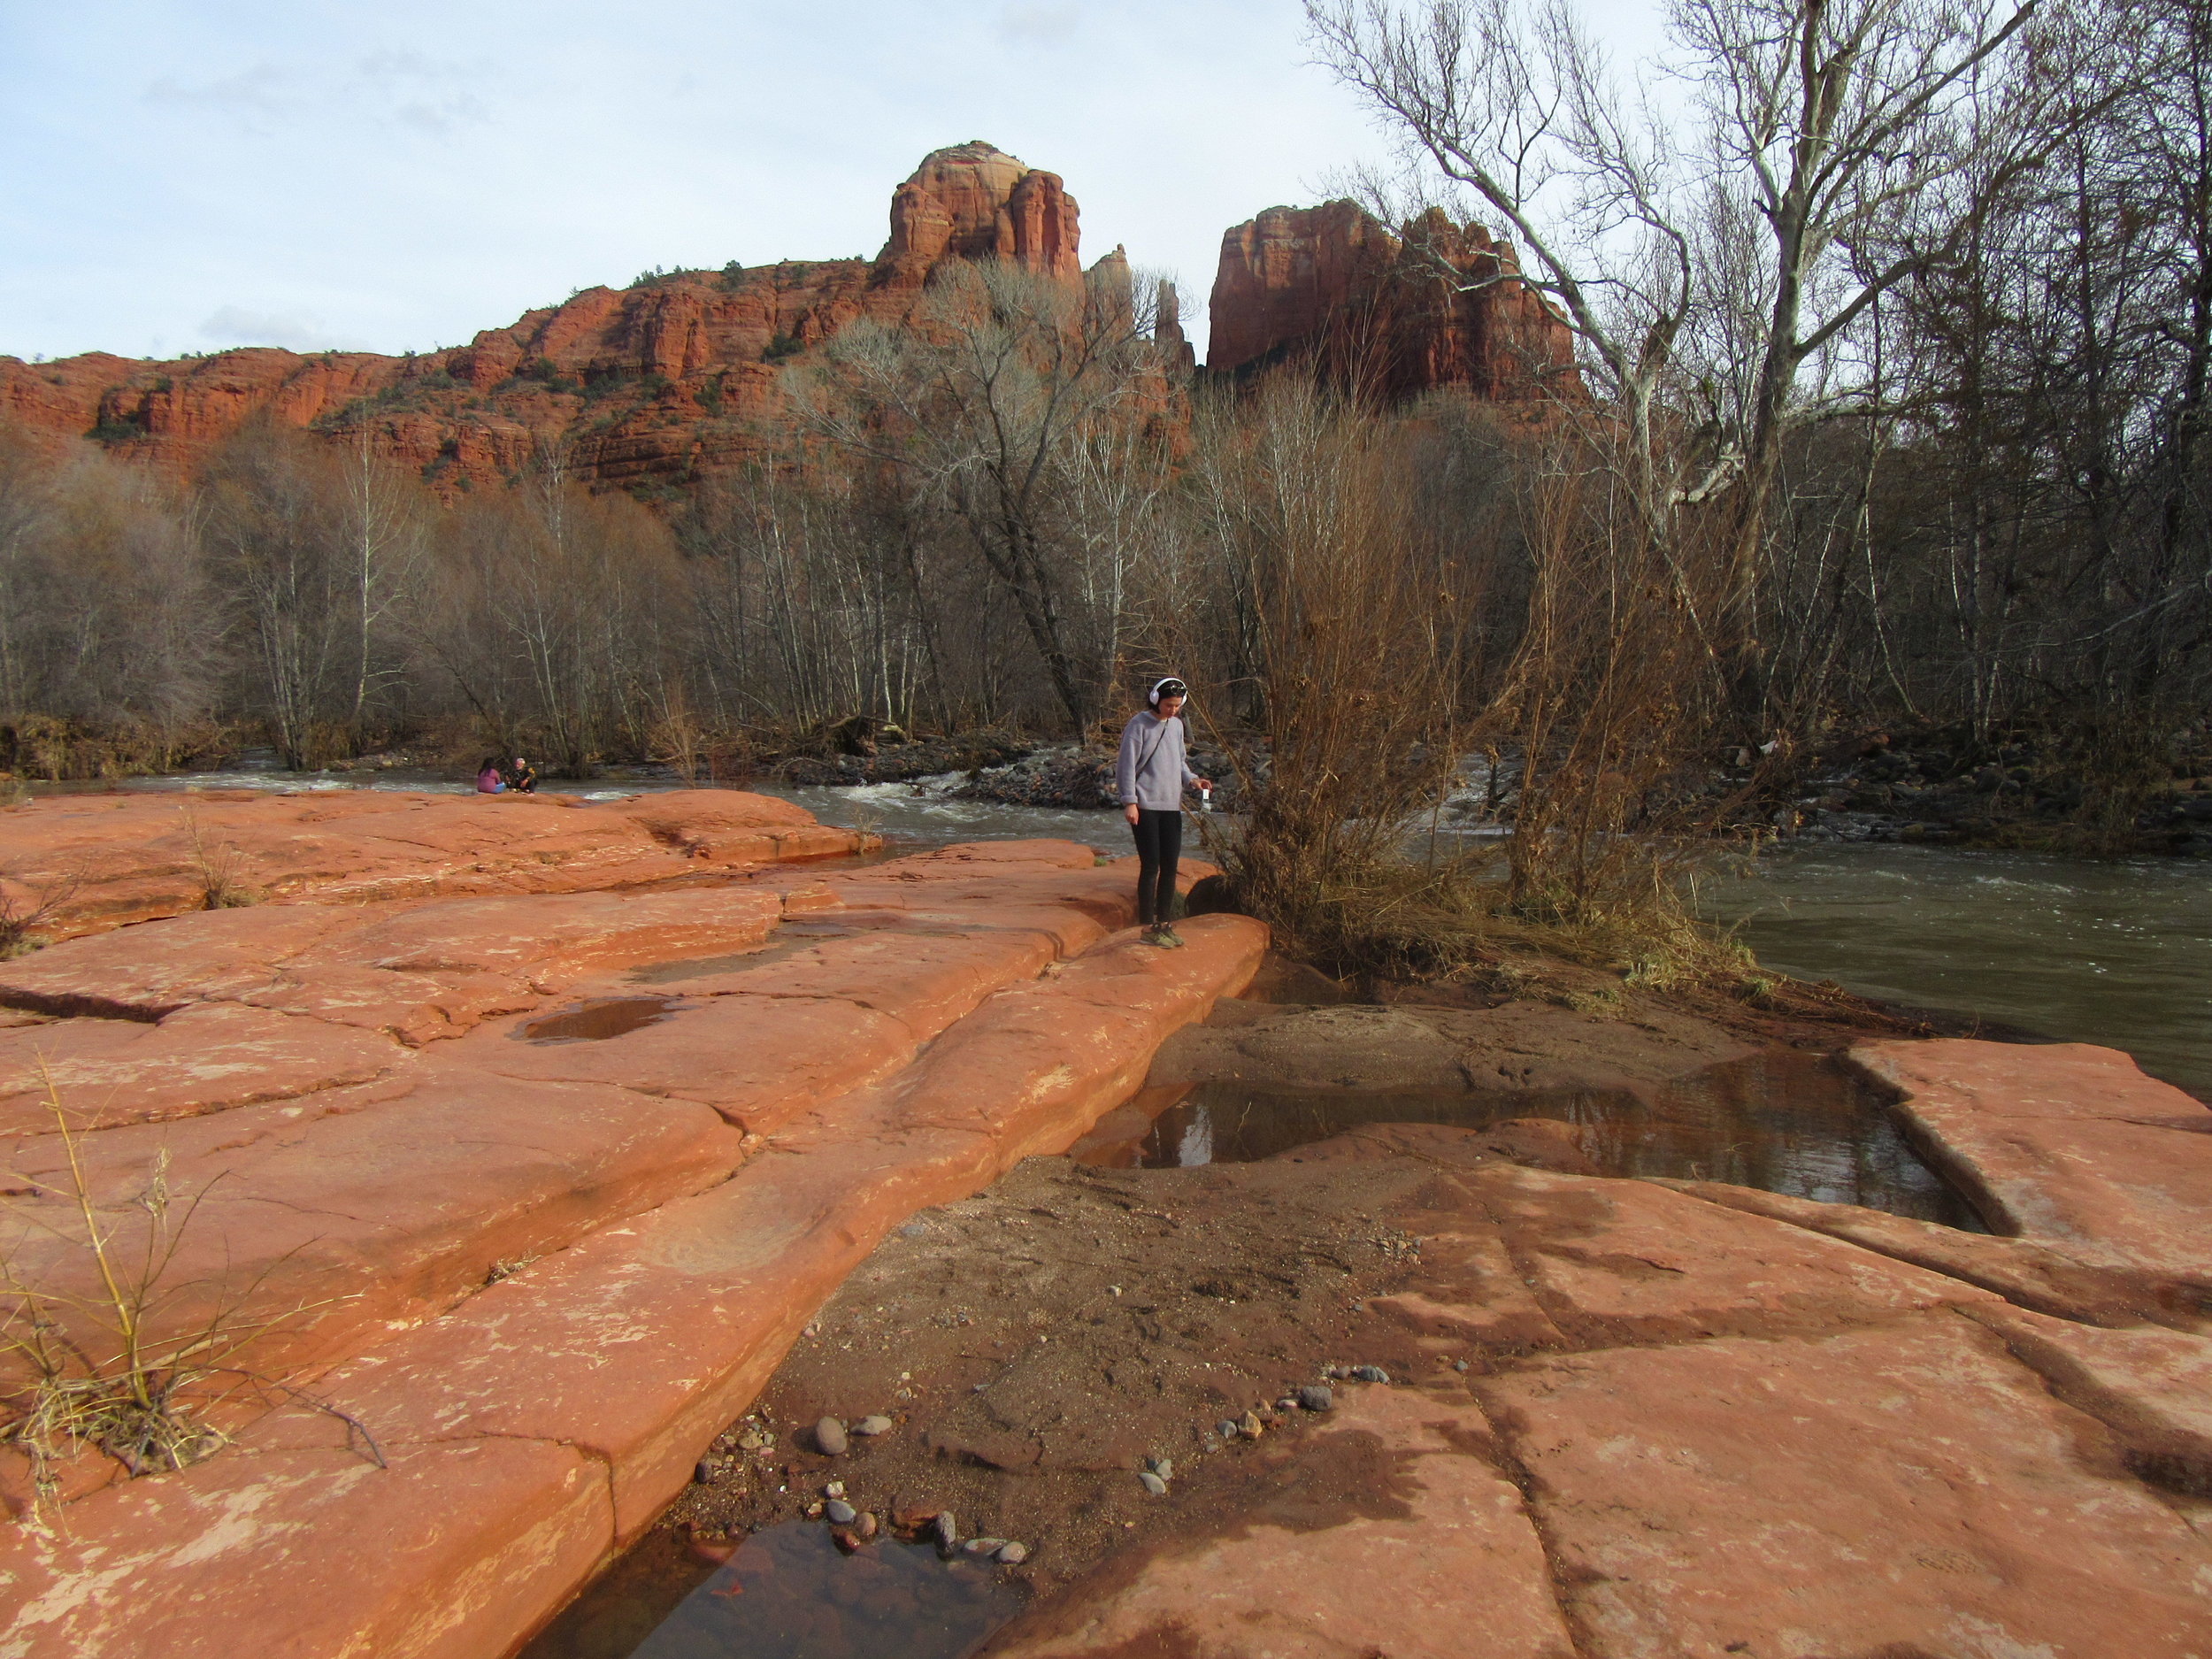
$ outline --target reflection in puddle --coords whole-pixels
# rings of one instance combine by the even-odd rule
[[[516,1034],[531,1042],[548,1043],[606,1040],[618,1037],[665,1018],[686,1003],[680,999],[671,997],[636,997],[597,1000],[524,1025]]]
[[[1775,1049],[1720,1065],[1647,1091],[1568,1091],[1501,1094],[1357,1093],[1272,1094],[1227,1082],[1202,1085],[1154,1121],[1137,1159],[1145,1167],[1183,1167],[1211,1162],[1250,1162],[1373,1123],[1410,1122],[1481,1127],[1514,1118],[1545,1117],[1579,1125],[1585,1150],[1601,1174],[1714,1180],[1830,1202],[1852,1203],[1974,1232],[1988,1230],[1969,1204],[1915,1153],[1874,1086],[1832,1057]]]
[[[696,1565],[670,1533],[657,1533],[618,1563],[524,1650],[520,1659],[964,1659],[1022,1609],[1024,1591],[998,1571],[964,1561],[944,1562],[933,1547],[883,1540],[843,1557],[821,1525],[791,1521],[747,1538],[727,1564],[710,1569]]]

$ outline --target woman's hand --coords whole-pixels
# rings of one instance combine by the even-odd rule
[[[1134,803],[1129,803],[1123,808],[1123,814],[1128,825],[1133,828],[1140,823],[1140,807]]]

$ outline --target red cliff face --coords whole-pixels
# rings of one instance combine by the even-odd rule
[[[982,141],[933,151],[893,196],[890,239],[879,257],[879,268],[887,280],[909,279],[918,285],[939,259],[948,257],[1005,259],[1064,280],[1079,280],[1078,208],[1057,175],[1035,170]]]
[[[864,315],[895,324],[910,314],[933,268],[945,258],[1006,258],[1064,281],[1081,281],[1078,208],[1058,178],[978,142],[933,152],[893,196],[889,239],[879,258],[787,263],[767,268],[672,273],[620,291],[596,287],[451,349],[416,357],[252,348],[162,363],[96,354],[42,365],[0,357],[0,420],[58,451],[90,434],[135,461],[184,472],[257,413],[353,442],[361,436],[448,492],[510,477],[547,441],[565,442],[580,477],[607,485],[676,480],[765,454],[787,417],[780,380],[785,363]]]
[[[1396,235],[1350,201],[1338,201],[1307,209],[1274,208],[1225,234],[1212,298],[1210,369],[1225,373],[1292,359],[1313,363],[1330,378],[1397,398],[1443,386],[1462,386],[1486,400],[1516,401],[1561,390],[1579,393],[1567,326],[1534,290],[1511,280],[1470,287],[1519,272],[1516,253],[1478,224],[1459,227],[1433,209]]]

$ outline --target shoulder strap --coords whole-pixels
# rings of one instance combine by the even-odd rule
[[[1133,769],[1133,772],[1141,772],[1156,753],[1159,747],[1164,741],[1164,735],[1167,721],[1155,717],[1157,729],[1150,746],[1145,752]]]

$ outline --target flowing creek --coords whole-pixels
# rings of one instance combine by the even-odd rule
[[[2152,1074],[2212,1099],[2212,865],[2187,859],[2082,860],[2024,853],[1870,844],[1795,843],[1708,884],[1709,913],[1734,926],[1765,964],[1809,979],[1826,979],[1878,999],[2129,1051]],[[755,787],[807,808],[823,823],[878,830],[897,847],[929,847],[963,840],[1051,837],[1081,840],[1118,852],[1127,833],[1110,811],[1010,806],[953,798],[958,773],[916,781],[849,787]],[[473,786],[449,774],[417,770],[294,775],[263,767],[133,780],[126,788],[415,789],[467,794]],[[579,784],[548,780],[545,790],[599,798],[683,787],[668,779],[612,779]],[[112,785],[31,785],[34,795],[112,788]]]

